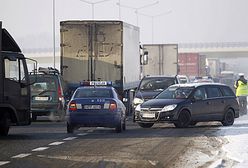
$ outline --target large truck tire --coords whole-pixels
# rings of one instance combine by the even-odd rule
[[[8,115],[4,114],[5,115],[1,116],[0,121],[0,136],[7,136],[9,131],[10,125]]]

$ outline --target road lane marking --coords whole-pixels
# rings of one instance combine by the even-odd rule
[[[88,134],[86,133],[80,133],[76,135],[80,136],[84,136]]]
[[[69,137],[62,140],[67,141],[68,141],[76,139],[78,137]]]
[[[27,153],[25,154],[21,154],[11,157],[12,158],[23,158],[31,155],[31,153]]]
[[[117,155],[116,159],[114,156],[104,156],[106,157],[100,156],[77,156],[63,155],[59,156],[41,155],[37,155],[38,157],[51,159],[55,159],[75,161],[83,162],[98,163],[103,161],[106,162],[124,163],[136,164],[141,163],[145,164],[146,163],[150,163],[151,165],[155,164],[155,165],[159,163],[159,161],[153,160],[147,160],[139,159],[119,158]]]
[[[40,148],[36,148],[31,151],[35,151],[33,152],[37,151],[42,151],[48,149],[50,147],[38,147]]]
[[[59,145],[65,143],[63,142],[54,142],[49,144],[50,146],[54,146]]]
[[[0,166],[10,163],[10,161],[0,161]]]

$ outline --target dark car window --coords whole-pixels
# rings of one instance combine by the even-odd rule
[[[188,98],[188,97],[194,88],[192,87],[186,87],[172,86],[174,87],[170,87],[165,90],[159,94],[156,98],[157,99],[184,99]]]
[[[112,98],[113,96],[112,91],[110,89],[106,89],[92,88],[86,88],[82,89],[78,89],[75,94],[74,98],[84,98],[97,97]]]
[[[197,88],[195,92],[194,93],[193,97],[197,100],[202,100],[207,98],[206,90],[203,88]]]
[[[208,94],[208,98],[212,98],[221,97],[222,95],[220,89],[217,87],[209,87],[207,88]]]
[[[147,78],[143,79],[140,85],[140,90],[145,91],[161,91],[165,89],[174,84],[175,84],[175,78],[163,77],[159,77],[155,78]]]
[[[37,82],[32,85],[31,86],[31,91],[33,95],[34,93],[34,95],[48,92],[52,92],[56,91],[57,82],[58,82],[55,78],[54,76],[38,76],[36,81]]]
[[[230,89],[232,88],[226,87],[222,87],[223,95],[226,96],[235,96],[234,92]]]

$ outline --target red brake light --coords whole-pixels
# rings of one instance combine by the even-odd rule
[[[76,111],[77,109],[76,103],[74,102],[70,102],[69,106],[69,110],[72,111]]]
[[[58,97],[61,98],[62,97],[62,93],[61,88],[62,87],[58,86]]]
[[[117,109],[117,105],[116,102],[112,101],[113,102],[110,102],[109,108],[112,112],[113,111]]]

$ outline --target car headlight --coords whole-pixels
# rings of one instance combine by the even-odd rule
[[[140,104],[136,106],[138,107],[135,108],[135,112],[136,111],[140,112],[141,110],[141,105]]]
[[[173,105],[168,105],[163,107],[162,111],[167,112],[165,111],[170,111],[174,110],[177,106],[177,104],[171,104]]]
[[[135,97],[133,101],[133,103],[134,105],[141,104],[145,101],[139,98],[137,98]]]

